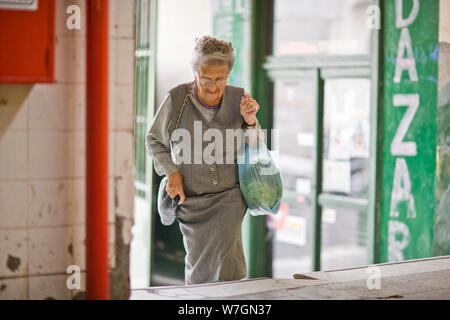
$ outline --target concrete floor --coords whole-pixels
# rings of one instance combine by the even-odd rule
[[[152,287],[132,290],[130,300],[194,300],[211,299],[244,300],[267,299],[274,300],[278,299],[289,300],[313,300],[336,299],[340,300],[353,299],[413,299],[450,300],[450,256],[438,257],[366,266],[346,269],[298,274],[295,275],[295,279],[282,279],[262,278],[239,281],[186,286]]]

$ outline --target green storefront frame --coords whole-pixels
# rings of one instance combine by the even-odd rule
[[[321,188],[322,176],[322,138],[323,112],[323,87],[325,78],[342,77],[358,77],[371,78],[371,74],[377,74],[371,68],[376,70],[378,66],[374,57],[362,56],[315,58],[291,57],[286,59],[271,56],[272,50],[274,0],[252,0],[251,5],[251,39],[241,39],[242,19],[232,17],[230,21],[237,21],[230,29],[240,31],[225,39],[239,44],[245,41],[251,41],[250,65],[251,64],[250,86],[253,96],[261,106],[258,118],[263,128],[268,130],[269,135],[267,142],[270,148],[271,140],[270,131],[273,127],[273,110],[269,107],[273,105],[273,79],[297,72],[312,72],[316,83],[316,137],[315,190],[313,198],[314,206],[314,249],[313,270],[320,270],[321,234],[321,207],[328,204],[345,207],[367,210],[369,215],[367,228],[370,239],[368,247],[368,263],[375,261],[375,244],[376,225],[374,221],[375,213],[375,197],[367,199],[355,199],[322,194]],[[267,241],[268,230],[266,224],[266,217],[246,217],[244,232],[248,262],[248,278],[272,276],[272,262],[271,241]],[[377,124],[376,115],[376,99],[372,99],[371,104],[371,138],[370,175],[376,178],[377,158],[374,153],[377,149],[372,146],[376,143]],[[371,35],[372,49],[378,45],[379,30],[374,30]],[[375,193],[374,184],[370,184],[370,196]],[[215,30],[216,36],[222,36],[220,30]],[[219,19],[225,17],[223,12],[218,15]],[[376,79],[372,76],[372,81],[377,84]]]
[[[377,88],[374,84],[378,83],[376,77],[378,69],[378,54],[371,56],[288,56],[284,57],[268,56],[262,67],[269,77],[268,81],[274,81],[278,79],[288,78],[303,77],[307,74],[315,85],[315,144],[313,190],[312,194],[313,214],[314,219],[312,271],[321,270],[322,233],[322,206],[328,206],[353,209],[367,212],[367,264],[376,263],[376,242],[377,226],[375,222],[376,212],[376,195],[377,191],[375,181],[377,176],[378,158],[376,154],[377,134],[378,123],[377,118]],[[323,162],[322,158],[323,150],[324,96],[324,90],[325,80],[335,78],[351,78],[356,79],[363,78],[371,80],[370,125],[371,130],[370,137],[369,173],[370,177],[369,190],[367,199],[338,196],[322,192],[323,168]],[[371,52],[378,53],[379,31],[375,28],[371,33]],[[264,2],[273,3],[273,0],[258,2],[260,6]],[[378,5],[378,1],[373,1],[373,5]]]
[[[243,0],[240,5],[233,1],[235,6],[250,8],[250,32],[247,36],[238,25],[247,22],[240,12],[214,12],[220,19],[232,14],[231,20],[236,22],[232,30],[240,31],[231,35],[230,39],[240,51],[244,42],[250,42],[249,59],[250,68],[244,72],[238,61],[236,77],[240,77],[242,83],[236,82],[250,88],[251,93],[261,106],[258,118],[263,128],[269,131],[273,128],[273,81],[287,75],[300,74],[306,72],[310,73],[315,84],[316,106],[315,175],[315,186],[313,195],[314,217],[313,270],[321,270],[321,228],[322,222],[321,207],[328,206],[348,208],[367,212],[367,265],[386,261],[383,251],[386,245],[383,239],[385,231],[382,227],[386,218],[382,213],[382,203],[388,201],[382,197],[383,188],[393,183],[383,178],[383,142],[386,138],[384,133],[383,98],[385,91],[382,80],[385,74],[386,62],[384,55],[386,38],[392,36],[384,29],[372,29],[370,36],[370,55],[364,56],[294,57],[278,57],[272,56],[274,0]],[[338,196],[322,192],[322,154],[323,148],[322,133],[324,117],[324,85],[326,80],[334,78],[362,78],[370,80],[370,129],[369,184],[367,198],[355,198]],[[243,235],[247,261],[248,278],[272,276],[272,242],[266,240],[268,232],[266,224],[266,217],[246,217],[243,228]],[[153,241],[163,241],[165,253],[154,249],[156,244],[152,243],[152,272],[161,272],[167,277],[183,279],[181,237],[173,237],[178,231],[178,225],[164,228],[164,235],[158,231],[158,222],[153,220]],[[372,0],[372,4],[380,8],[381,21],[385,22],[385,1]],[[153,180],[148,180],[153,189],[151,199],[156,200],[155,189],[159,183],[158,177],[153,174]],[[214,26],[214,33],[221,37],[220,25]],[[154,206],[152,206],[152,218],[158,217]],[[268,140],[269,148],[271,140],[269,136]]]
[[[156,110],[155,105],[155,80],[156,61],[155,57],[156,47],[156,34],[157,0],[135,0],[136,28],[136,43],[135,56],[136,62],[135,87],[135,123],[134,127],[135,141],[135,197],[142,199],[148,203],[149,213],[154,212],[155,208],[154,184],[156,179],[153,174],[152,165],[152,160],[147,156],[145,148],[145,135],[149,124],[152,120]],[[152,231],[148,236],[150,248],[154,245],[153,236],[154,220],[150,218],[150,224],[147,229]],[[148,256],[150,260],[148,274],[151,275],[153,271],[154,250],[151,249]]]

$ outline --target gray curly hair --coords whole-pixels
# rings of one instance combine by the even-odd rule
[[[235,54],[234,49],[231,42],[226,41],[215,38],[211,36],[204,36],[195,40],[196,44],[192,55],[191,64],[193,71],[200,71],[200,67],[204,65],[227,65],[229,74],[231,72],[234,64],[235,58]]]

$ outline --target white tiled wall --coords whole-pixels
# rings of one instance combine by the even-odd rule
[[[68,290],[66,286],[66,270],[69,265],[80,265],[82,272],[82,291],[85,286],[85,175],[86,137],[85,126],[86,106],[85,102],[86,26],[86,0],[57,0],[56,5],[55,36],[55,83],[27,85],[17,84],[0,84],[0,299],[69,299],[80,290]],[[129,245],[133,216],[134,186],[134,142],[133,138],[134,116],[134,29],[134,0],[110,0],[109,31],[110,48],[109,53],[109,207],[108,227],[109,235],[109,267],[116,268],[115,243],[119,240]],[[66,29],[66,10],[69,5],[78,5],[81,10],[81,30]],[[115,215],[127,218],[121,231],[121,239],[116,239]]]
[[[71,255],[69,251],[69,246],[72,240],[72,226],[67,226],[65,227],[54,227],[30,228],[28,233],[29,237],[28,252],[29,250],[29,275],[65,273],[68,266],[72,264]]]
[[[0,180],[0,229],[27,229],[27,182],[20,180]]]
[[[28,274],[28,265],[29,261],[28,250],[28,242],[27,229],[22,229],[0,230],[0,277],[23,276]]]
[[[0,123],[0,134],[3,135],[7,131],[26,131],[28,126],[27,121],[28,120],[27,115],[28,109],[27,98],[32,87],[32,85],[24,85],[2,84],[0,87],[0,108],[1,112]]]
[[[11,129],[1,133],[0,146],[0,179],[5,180],[25,179],[27,175],[27,146],[28,148],[27,133],[24,131],[16,131]]]
[[[28,298],[28,278],[22,277],[20,278],[8,278],[0,280],[0,300],[24,300]]]
[[[41,85],[35,90],[31,91],[29,98],[32,102],[29,114],[30,121],[29,126],[30,130],[37,131],[79,131],[85,129],[85,101],[86,97],[84,84],[64,84],[56,83],[49,85]]]
[[[50,275],[46,276],[33,276],[29,277],[28,282],[28,293],[29,299],[35,300],[52,299],[71,299],[71,292],[67,288],[66,284],[67,276],[65,275]]]

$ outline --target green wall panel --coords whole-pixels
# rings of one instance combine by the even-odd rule
[[[229,80],[230,84],[243,87],[249,90],[249,50],[250,46],[249,39],[250,22],[251,4],[249,0],[213,0],[213,35],[219,39],[230,41],[235,49],[236,57],[233,70]]]

